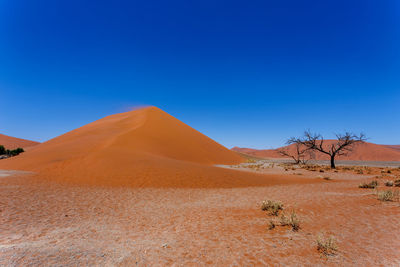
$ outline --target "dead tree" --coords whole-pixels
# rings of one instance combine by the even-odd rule
[[[288,140],[288,144],[297,144],[302,145],[311,150],[317,151],[327,155],[330,157],[331,168],[336,168],[335,163],[335,156],[341,156],[346,155],[353,151],[355,144],[366,142],[366,138],[364,134],[356,135],[352,133],[348,132],[341,134],[336,134],[336,140],[331,144],[325,144],[322,135],[318,134],[314,134],[309,131],[305,131],[304,136],[300,138],[295,138],[293,137]]]
[[[283,156],[292,158],[295,162],[295,164],[306,164],[308,160],[312,158],[312,151],[306,147],[300,144],[296,143],[295,144],[295,151],[290,153],[289,148],[282,148],[278,150],[278,153],[282,155]]]

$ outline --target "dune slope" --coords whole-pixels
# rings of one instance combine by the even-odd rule
[[[243,158],[154,106],[129,112],[112,115],[89,124],[48,141],[17,157],[0,161],[0,169],[12,169],[32,171],[38,173],[41,179],[86,184],[143,187],[228,187],[257,185],[266,183],[265,176],[253,174],[245,174],[241,172],[214,167],[215,164],[234,164],[242,162]],[[269,179],[268,183],[281,182],[278,177]]]
[[[24,148],[31,147],[39,144],[39,142],[37,142],[29,140],[13,137],[2,134],[0,134],[0,145],[2,145],[7,149],[15,149],[19,147]]]

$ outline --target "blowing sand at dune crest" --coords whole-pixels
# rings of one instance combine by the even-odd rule
[[[0,161],[0,168],[33,171],[40,174],[41,179],[45,178],[56,181],[101,185],[144,187],[224,187],[258,185],[268,183],[282,183],[286,180],[278,177],[271,178],[266,181],[265,176],[253,174],[244,175],[240,172],[213,167],[217,164],[235,164],[244,161],[241,157],[175,118],[155,107],[148,107],[129,112],[112,115],[99,120],[67,133],[42,144],[18,157]]]

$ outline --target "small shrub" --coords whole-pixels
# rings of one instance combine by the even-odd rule
[[[331,180],[333,179],[328,176],[326,176],[322,178],[325,180]]]
[[[264,211],[268,211],[270,215],[276,216],[278,215],[280,210],[283,210],[283,205],[281,202],[277,201],[269,200],[265,200],[267,201],[263,201],[261,208]]]
[[[274,221],[272,220],[270,220],[268,228],[270,230],[274,229],[276,226]]]
[[[400,179],[398,179],[394,181],[394,186],[396,187],[400,187]]]
[[[373,189],[377,187],[378,185],[378,181],[374,180],[374,181],[369,182],[371,183],[367,183],[365,182],[360,184],[359,187],[360,188],[368,188]]]
[[[378,200],[386,202],[389,201],[393,201],[399,198],[399,192],[397,191],[386,190],[382,191],[378,191],[377,194]]]
[[[4,146],[2,145],[0,145],[0,155],[6,154],[6,150]]]
[[[326,256],[331,256],[336,255],[336,254],[338,250],[338,246],[337,246],[335,238],[332,236],[328,237],[324,237],[321,233],[316,240],[317,244],[317,250]]]
[[[292,211],[289,216],[282,214],[281,219],[281,225],[284,226],[291,226],[293,231],[298,231],[300,228],[300,221],[297,216],[297,214],[293,211]]]
[[[326,172],[322,169],[320,169],[319,172],[324,173],[322,172]]]
[[[4,154],[8,155],[9,156],[14,156],[18,155],[23,152],[24,152],[24,149],[20,148],[16,148],[18,149],[11,150],[7,149]],[[1,151],[1,147],[0,149]]]
[[[386,181],[385,184],[385,186],[392,187],[394,183],[392,182],[394,181]]]

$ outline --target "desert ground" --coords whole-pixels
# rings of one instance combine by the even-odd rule
[[[398,192],[400,188],[395,181],[400,179],[400,162],[350,162],[339,164],[336,170],[330,170],[321,160],[305,166],[295,166],[283,159],[262,160],[246,158],[228,149],[155,107],[151,107],[106,117],[43,143],[20,155],[0,161],[0,266],[271,266],[400,266],[400,203],[397,194],[383,202],[380,193],[385,191]],[[279,201],[284,205],[274,214],[261,208],[265,200]],[[373,188],[359,188],[359,184],[377,181],[378,185]],[[317,239],[322,244],[331,239],[329,249],[318,248]],[[385,185],[389,182],[393,183],[391,187]]]
[[[137,188],[71,185],[55,182],[44,182],[31,173],[2,171],[0,183],[0,233],[0,264],[6,266],[111,266],[202,266],[206,265],[235,266],[398,266],[400,262],[399,250],[400,242],[400,202],[383,202],[378,200],[372,189],[361,189],[357,186],[362,182],[377,178],[382,188],[385,180],[398,178],[400,170],[392,169],[392,174],[356,174],[351,171],[311,171],[297,168],[286,170],[274,163],[262,163],[266,166],[255,168],[260,162],[236,167],[238,172],[245,176],[249,172],[265,172],[265,179],[278,174],[297,177],[289,183],[262,186],[227,188]],[[268,225],[270,220],[280,220],[260,210],[261,202],[267,199],[280,200],[284,205],[284,211],[294,209],[300,220],[300,228],[297,232],[286,226],[278,226],[270,231]],[[321,233],[334,236],[339,249],[335,255],[325,256],[317,250],[316,240]],[[374,173],[386,172],[387,168],[377,168],[370,171]],[[322,178],[330,177],[331,181]]]

